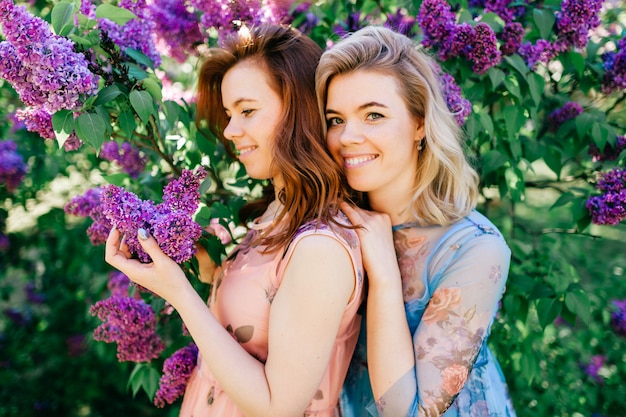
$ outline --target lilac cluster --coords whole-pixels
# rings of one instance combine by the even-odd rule
[[[357,12],[350,13],[344,21],[337,24],[333,26],[333,32],[340,37],[343,37],[348,34],[356,31],[363,27],[367,24],[362,15],[360,11],[355,11]]]
[[[584,48],[587,44],[589,30],[595,28],[601,24],[598,14],[602,6],[603,0],[563,0],[561,4],[561,10],[556,13],[556,30],[557,40],[555,43],[555,47],[559,52],[563,52],[573,46],[580,48]]]
[[[51,138],[49,130],[42,127],[42,113],[52,114],[61,109],[75,110],[81,106],[85,96],[96,93],[98,85],[98,78],[88,70],[88,62],[82,54],[74,52],[74,45],[71,40],[54,34],[47,22],[31,14],[22,6],[17,6],[10,0],[0,0],[0,20],[3,26],[3,33],[6,39],[0,43],[0,76],[6,79],[14,88],[26,106],[32,106],[33,110],[22,115],[27,120],[33,116],[33,121],[26,124],[28,129],[38,133],[46,131],[44,138]]]
[[[550,130],[554,132],[565,122],[574,118],[581,114],[584,110],[581,105],[575,102],[567,102],[561,107],[551,112],[548,117],[548,122]]]
[[[511,3],[517,3],[517,1],[511,0],[486,0],[484,3],[484,12],[492,12],[496,14],[503,19],[506,23],[510,23],[515,19],[525,14],[526,10],[523,5],[518,5],[511,7]]]
[[[607,94],[609,94],[617,90],[626,89],[626,37],[623,37],[618,43],[616,52],[614,51],[603,54],[603,65],[605,72],[602,85],[602,91]]]
[[[230,33],[238,31],[242,26],[246,25],[250,27],[260,23],[289,23],[289,10],[293,0],[279,1],[275,0],[271,1],[255,0],[215,0],[211,1],[199,0],[190,0],[190,5],[194,8],[201,12],[201,26],[207,29],[214,27],[217,31],[221,40]]]
[[[92,225],[86,230],[92,244],[96,245],[105,243],[112,227],[111,223],[104,214],[101,206],[102,201],[103,189],[99,187],[87,190],[83,195],[76,196],[68,203],[64,206],[64,211],[68,214],[84,217],[90,217],[93,221]]]
[[[398,8],[395,14],[388,14],[384,26],[389,28],[406,36],[412,38],[416,35],[414,29],[417,22],[416,18],[407,14],[406,10],[402,8]]]
[[[110,292],[111,296],[115,297],[118,296],[124,297],[129,295],[129,287],[131,283],[130,279],[123,273],[119,271],[112,271],[109,275],[109,279],[107,284],[107,288]]]
[[[157,50],[155,45],[156,37],[154,33],[155,25],[151,18],[150,11],[145,0],[120,0],[117,5],[134,13],[138,17],[130,20],[121,26],[111,20],[104,18],[98,19],[98,26],[100,30],[107,33],[108,38],[110,39],[124,51],[129,48],[139,51],[145,55],[153,62],[156,68],[161,64],[161,56]]]
[[[137,149],[133,148],[130,143],[124,142],[120,145],[114,141],[108,141],[103,144],[101,148],[100,157],[107,160],[116,162],[120,167],[134,179],[138,178],[145,168],[147,161],[147,157]]]
[[[593,355],[590,359],[589,363],[583,367],[585,373],[597,382],[602,383],[604,379],[599,373],[600,369],[604,366],[606,358],[605,355]]]
[[[447,73],[440,74],[443,92],[448,107],[451,112],[454,113],[456,121],[459,125],[463,125],[465,121],[472,111],[472,106],[470,101],[461,96],[461,88],[457,85],[453,76]]]
[[[154,0],[149,6],[151,19],[154,23],[154,30],[157,39],[156,48],[162,53],[173,58],[179,62],[185,62],[190,54],[195,55],[195,47],[204,42],[204,37],[200,30],[198,16],[188,9],[186,0]]]
[[[546,64],[558,54],[550,40],[540,39],[533,43],[527,42],[518,47],[517,51],[524,59],[528,66],[530,68],[534,70],[540,62],[541,63]]]
[[[189,345],[178,350],[165,360],[163,366],[163,373],[159,382],[159,388],[154,397],[154,403],[157,407],[162,408],[167,404],[171,404],[184,394],[189,379],[196,365],[198,353],[198,348],[194,343],[190,343]]]
[[[618,135],[616,138],[616,142],[614,146],[607,143],[601,152],[599,148],[593,141],[589,146],[589,150],[588,152],[593,161],[597,162],[612,161],[617,159],[623,150],[624,151],[626,148],[626,135]]]
[[[102,206],[102,212],[108,219],[125,237],[125,242],[132,253],[136,253],[141,262],[150,262],[151,258],[143,249],[138,241],[137,234],[138,229],[143,228],[152,234],[165,254],[171,257],[175,262],[180,263],[189,260],[196,252],[195,242],[199,239],[202,233],[202,227],[191,218],[198,207],[200,200],[199,185],[206,176],[206,170],[199,168],[196,173],[186,169],[179,178],[170,182],[164,189],[163,202],[157,205],[148,200],[143,201],[133,193],[114,185],[105,186],[101,200]]]
[[[304,14],[304,18],[302,22],[298,28],[301,32],[305,33],[309,33],[317,26],[319,21],[319,17],[314,13],[309,10],[311,6],[310,2],[304,2],[297,5],[292,14],[293,18],[296,19],[301,15]]]
[[[32,282],[28,282],[24,287],[24,291],[26,296],[27,301],[32,304],[43,304],[45,301],[45,295],[37,291],[36,285]]]
[[[449,4],[444,0],[427,0],[422,3],[417,19],[424,35],[422,42],[425,46],[437,48],[439,57],[444,60],[457,56],[465,57],[473,63],[472,70],[478,74],[484,74],[487,70],[500,62],[502,54],[498,48],[495,32],[488,24],[482,22],[472,26],[468,23],[457,24]]]
[[[27,166],[24,161],[22,156],[17,151],[17,145],[11,140],[7,140],[3,141],[0,141],[0,184],[5,184],[7,191],[14,192],[21,184],[27,172]]]
[[[507,56],[516,53],[522,44],[525,32],[525,30],[522,24],[518,22],[510,22],[505,25],[501,37],[502,42],[500,48],[501,54]]]
[[[602,194],[590,197],[587,201],[586,206],[590,213],[594,224],[603,225],[615,225],[621,222],[626,216],[626,171],[620,168],[614,168],[613,170],[605,173],[599,178],[596,188],[604,194]]]
[[[617,308],[611,315],[611,324],[618,335],[626,336],[626,299],[621,300],[614,300],[613,305]]]
[[[119,361],[147,362],[158,357],[165,347],[163,342],[156,332],[156,315],[150,306],[143,299],[120,296],[113,296],[99,301],[90,307],[90,313],[99,318],[102,322],[94,331],[94,339],[110,343],[117,342],[117,357]]]

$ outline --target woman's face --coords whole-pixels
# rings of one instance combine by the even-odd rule
[[[344,166],[349,184],[355,190],[369,193],[370,201],[397,193],[412,194],[417,168],[417,146],[424,136],[423,126],[410,113],[398,91],[398,84],[393,76],[373,71],[359,70],[353,72],[333,77],[328,87],[326,110],[326,119],[328,127],[327,144],[335,159]]]
[[[256,179],[274,179],[274,186],[280,186],[280,174],[276,167],[272,168],[274,142],[283,113],[283,104],[280,95],[270,87],[268,77],[264,66],[252,61],[245,61],[237,64],[225,73],[221,86],[224,109],[230,120],[224,130],[224,137],[233,142],[237,152],[239,160],[243,163],[249,176]]]

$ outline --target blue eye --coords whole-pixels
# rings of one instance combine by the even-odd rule
[[[382,114],[373,112],[374,113],[370,113],[367,115],[367,119],[372,120],[376,120],[384,117]]]
[[[327,121],[328,126],[336,126],[343,123],[343,120],[338,117],[330,117],[332,118],[328,118]]]

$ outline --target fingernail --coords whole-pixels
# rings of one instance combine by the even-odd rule
[[[148,233],[145,229],[141,228],[139,229],[138,230],[138,234],[139,238],[143,240],[147,240],[149,238],[149,234]]]

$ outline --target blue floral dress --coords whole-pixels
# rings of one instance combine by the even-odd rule
[[[475,211],[467,217],[449,226],[431,226],[423,227],[413,223],[394,226],[394,242],[402,277],[406,316],[413,339],[416,366],[401,378],[379,399],[374,402],[368,375],[365,326],[364,319],[359,340],[342,392],[342,417],[392,416],[497,417],[515,417],[514,411],[500,366],[487,345],[487,339],[505,287],[510,261],[510,250],[498,230],[487,218]]]

